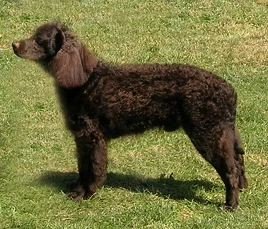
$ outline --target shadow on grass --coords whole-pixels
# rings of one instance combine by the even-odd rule
[[[181,200],[185,199],[208,204],[219,205],[219,202],[210,201],[202,198],[202,196],[198,195],[198,191],[200,190],[208,192],[218,187],[217,185],[208,181],[196,180],[182,181],[176,180],[172,177],[167,178],[163,175],[159,178],[147,178],[137,175],[127,175],[109,172],[107,175],[107,179],[104,186],[114,188],[123,188],[129,190],[133,192],[145,192],[152,193],[156,195],[164,198],[168,198],[176,200]],[[46,173],[40,177],[40,183],[46,185],[52,186],[58,190],[67,193],[71,192],[71,184],[75,181],[79,174],[72,172],[73,173],[56,172],[52,171]]]

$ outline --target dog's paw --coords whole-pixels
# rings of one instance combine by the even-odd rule
[[[68,194],[68,197],[73,200],[76,201],[82,201],[84,198],[83,199],[84,195],[83,194],[79,194],[76,192],[72,192]]]
[[[232,212],[236,211],[237,207],[238,206],[230,206],[226,204],[221,204],[220,206],[220,210],[225,211]]]
[[[76,187],[73,189],[74,191],[69,193],[68,196],[70,198],[75,201],[80,201],[89,199],[93,198],[93,197],[96,192],[91,190],[90,189],[86,191],[83,187],[83,186],[78,183],[77,183]]]
[[[76,181],[71,184],[71,190],[74,190],[68,194],[68,197],[72,199],[73,200],[78,201],[82,201],[84,199],[86,191],[85,190],[81,184],[80,185],[79,181]]]

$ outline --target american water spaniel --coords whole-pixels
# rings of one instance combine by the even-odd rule
[[[199,153],[215,168],[225,185],[226,191],[225,207],[233,210],[237,208],[239,191],[248,186],[245,171],[243,156],[244,152],[238,130],[235,124],[237,96],[232,86],[223,79],[212,73],[194,66],[181,64],[125,64],[120,66],[106,63],[93,55],[77,37],[64,24],[57,22],[50,22],[40,26],[30,38],[12,43],[13,49],[17,56],[35,61],[51,74],[54,79],[68,129],[72,132],[76,144],[79,176],[74,191],[70,195],[73,199],[80,200],[90,198],[102,185],[106,179],[107,159],[107,143],[110,139],[129,134],[141,133],[147,129],[155,127],[162,128],[167,131],[175,131],[181,126]]]

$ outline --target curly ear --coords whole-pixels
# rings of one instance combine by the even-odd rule
[[[56,55],[51,63],[52,70],[52,74],[53,74],[56,80],[57,85],[61,87],[68,88],[76,88],[81,86],[88,80],[89,76],[93,72],[93,68],[96,66],[97,62],[96,60],[91,54],[82,44],[72,41],[70,46],[64,44],[62,49]]]

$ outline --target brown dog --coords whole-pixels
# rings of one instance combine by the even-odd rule
[[[54,77],[65,116],[67,126],[74,136],[77,148],[79,176],[76,188],[71,197],[77,200],[85,199],[91,197],[103,183],[106,177],[107,157],[106,142],[112,138],[127,134],[142,132],[146,129],[154,127],[161,127],[170,132],[182,127],[198,151],[216,170],[225,184],[226,190],[226,206],[231,209],[236,209],[238,205],[238,198],[239,190],[247,187],[243,158],[244,152],[242,148],[239,133],[235,126],[236,104],[236,94],[233,88],[221,78],[211,73],[193,66],[177,64],[133,64],[121,66],[112,66],[102,62],[92,55],[71,31],[65,25],[55,22],[45,24],[38,28],[32,37],[12,44],[15,54],[23,58],[34,60],[38,63]]]

